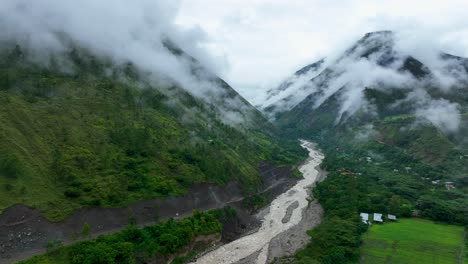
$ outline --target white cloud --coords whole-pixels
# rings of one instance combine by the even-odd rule
[[[175,83],[195,96],[205,99],[213,104],[229,117],[229,123],[246,113],[246,104],[236,97],[229,96],[226,89],[220,89],[220,84],[213,80],[212,74],[205,71],[195,75],[189,58],[174,56],[164,45],[168,39],[197,59],[206,67],[216,72],[221,72],[227,67],[223,57],[218,57],[207,48],[209,36],[199,26],[182,27],[174,23],[180,7],[180,1],[168,0],[137,0],[133,1],[121,0],[87,0],[75,1],[53,0],[2,0],[0,7],[0,44],[13,42],[27,48],[31,52],[41,56],[31,56],[42,62],[47,61],[48,52],[53,53],[66,51],[72,49],[63,38],[71,40],[74,46],[87,49],[96,55],[110,58],[116,63],[131,62],[144,72],[153,76],[160,84]]]
[[[461,115],[459,109],[459,105],[448,101],[443,99],[437,100],[431,100],[429,104],[425,105],[423,108],[417,109],[416,114],[419,117],[427,120],[440,129],[445,132],[456,132],[460,125],[461,119]]]
[[[458,104],[452,102],[431,97],[427,91],[437,89],[443,94],[462,87],[460,84],[467,83],[467,75],[465,69],[461,69],[460,62],[454,59],[442,59],[437,49],[433,48],[421,48],[424,52],[412,52],[412,47],[404,35],[387,32],[380,32],[368,35],[349,48],[343,53],[333,59],[328,59],[326,68],[314,80],[298,78],[290,79],[297,82],[289,86],[292,91],[279,93],[273,102],[267,100],[262,106],[270,111],[270,102],[275,106],[272,112],[289,110],[304,99],[308,94],[313,95],[307,100],[313,108],[318,108],[332,96],[338,99],[339,107],[336,119],[336,123],[344,122],[358,111],[375,114],[377,109],[373,101],[369,102],[364,93],[365,88],[372,88],[388,94],[393,90],[398,89],[409,95],[393,105],[394,110],[404,103],[413,106],[407,110],[417,115],[419,121],[430,122],[445,132],[455,132],[460,124],[460,114]],[[418,70],[418,67],[405,67],[406,71],[402,69],[408,55],[414,55],[417,60],[421,58],[428,67],[426,75],[413,76],[408,70]],[[310,79],[310,75],[305,75]]]
[[[166,0],[155,1],[149,0],[138,0],[130,2],[125,0],[114,0],[110,1],[98,0],[67,1],[59,0],[3,0],[0,6],[0,41],[14,41],[33,50],[37,50],[43,53],[46,49],[52,52],[69,49],[58,36],[63,33],[73,41],[75,45],[90,49],[97,54],[113,58],[116,62],[131,61],[144,70],[148,72],[160,74],[178,82],[185,88],[196,95],[202,96],[204,92],[214,91],[213,84],[197,82],[190,72],[189,64],[173,55],[163,46],[163,41],[168,38],[190,54],[196,57],[205,66],[216,71],[223,70],[225,63],[222,58],[217,58],[205,48],[207,34],[198,26],[182,28],[173,23],[179,10],[180,1]]]
[[[210,48],[218,54],[224,54],[229,62],[230,68],[222,75],[256,105],[265,98],[258,95],[277,84],[301,67],[322,57],[333,57],[366,32],[385,29],[396,30],[408,36],[413,36],[405,46],[418,53],[424,53],[420,44],[427,44],[428,49],[440,48],[448,52],[463,56],[468,56],[468,19],[466,15],[468,8],[468,1],[464,0],[431,1],[419,0],[412,1],[404,0],[387,1],[381,0],[342,0],[338,1],[320,0],[252,0],[248,1],[230,0],[183,0],[177,23],[186,26],[198,25],[207,32]]]
[[[443,2],[425,1],[342,0],[338,1],[318,0],[252,0],[248,1],[230,0],[134,0],[84,0],[80,1],[50,0],[3,0],[0,6],[0,40],[15,39],[34,48],[54,50],[65,48],[57,37],[57,33],[65,32],[78,44],[113,58],[117,61],[132,61],[144,70],[168,76],[197,96],[218,96],[213,83],[201,81],[193,77],[187,64],[171,55],[162,46],[162,39],[167,36],[211,69],[220,74],[252,102],[256,104],[265,98],[264,93],[303,66],[323,57],[332,62],[352,43],[361,37],[365,32],[384,29],[396,30],[400,34],[395,46],[400,52],[413,55],[431,68],[435,79],[444,87],[449,87],[455,83],[454,75],[446,75],[447,68],[435,56],[437,50],[444,50],[459,55],[468,56],[468,19],[465,14],[468,4],[467,0],[448,0]],[[371,60],[362,59],[351,62],[343,60],[336,65],[337,71],[343,70],[317,101],[316,106],[345,85],[356,87],[343,94],[341,114],[356,112],[363,103],[362,90],[366,87],[384,82],[389,86],[408,85],[409,78],[402,73],[379,67]],[[312,83],[303,90],[296,86],[294,92],[297,99],[317,89]],[[454,109],[442,104],[438,104],[421,112],[430,113],[432,109],[446,109],[446,113],[455,113]],[[233,100],[227,107],[231,109],[239,107],[239,100]],[[229,119],[238,120],[235,112]]]

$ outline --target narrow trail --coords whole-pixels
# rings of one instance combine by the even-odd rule
[[[304,179],[300,180],[297,184],[290,189],[273,200],[269,207],[269,211],[263,218],[262,225],[257,232],[247,235],[220,247],[198,258],[194,263],[203,264],[217,264],[221,263],[225,264],[234,263],[255,253],[259,252],[254,263],[263,264],[267,263],[270,241],[277,235],[297,225],[302,220],[302,213],[308,205],[308,188],[318,180],[319,171],[315,168],[322,162],[323,156],[319,151],[314,149],[313,143],[306,141],[301,141],[301,146],[309,151],[309,157],[303,165],[298,169],[302,172]],[[288,209],[293,202],[299,205],[293,209],[288,221],[282,221],[287,213]]]

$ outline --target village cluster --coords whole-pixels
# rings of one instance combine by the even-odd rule
[[[444,182],[444,185],[447,190],[451,190],[456,188],[455,185],[455,183],[450,181],[446,181],[448,182]],[[343,167],[342,169],[338,169],[339,172],[346,175],[354,175],[354,174],[358,175],[362,175],[362,173],[354,173],[348,170],[345,170]],[[363,158],[359,158],[359,161],[365,160],[370,163],[374,162],[373,161],[371,157],[367,157]],[[431,183],[435,185],[441,184],[440,183],[441,181],[439,180],[431,180]],[[411,167],[404,167],[404,168],[407,174],[408,173],[413,169]],[[430,180],[430,178],[425,177],[421,177],[422,180]],[[466,157],[468,157],[468,155],[463,155],[465,156],[460,156],[460,159],[462,159]],[[393,172],[397,173],[400,171],[397,169],[393,169]],[[376,165],[380,165],[380,163],[375,163]]]
[[[370,221],[369,218],[370,213],[360,213],[360,216],[364,224],[372,225],[372,223],[384,223],[383,214],[377,213],[375,213],[371,214],[373,219],[372,218],[372,222]],[[386,218],[388,220],[393,221],[397,221],[397,217],[395,215],[389,214],[388,214]]]

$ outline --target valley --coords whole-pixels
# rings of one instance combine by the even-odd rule
[[[303,81],[305,77],[291,78],[299,82],[280,87],[276,104],[263,106],[265,111],[283,131],[283,137],[296,137],[307,138],[319,144],[326,155],[321,167],[329,172],[328,178],[314,189],[314,196],[324,208],[325,218],[321,225],[309,232],[313,242],[295,254],[295,260],[289,260],[285,263],[359,263],[362,240],[369,227],[358,217],[361,212],[392,214],[402,217],[420,217],[448,224],[463,226],[468,222],[467,176],[468,172],[466,131],[468,127],[467,110],[467,86],[466,77],[468,72],[467,59],[442,53],[436,54],[438,61],[446,70],[422,62],[398,48],[398,35],[390,31],[367,33],[339,56],[328,62],[328,66],[320,72],[312,70],[295,73],[308,76],[308,81]],[[437,74],[454,79],[454,84],[445,88],[438,79]],[[298,100],[284,86],[296,90],[293,94],[303,93],[307,95]],[[456,242],[461,249],[466,242]],[[452,257],[454,263],[460,263]]]
[[[272,249],[271,241],[277,236],[289,236],[287,232],[292,228],[301,223],[304,224],[303,214],[306,207],[313,206],[309,200],[309,188],[320,178],[318,167],[323,159],[322,154],[316,149],[312,143],[303,140],[301,146],[309,151],[309,157],[299,169],[303,175],[304,179],[300,180],[297,184],[273,200],[271,204],[265,208],[265,212],[261,217],[262,225],[258,230],[239,239],[218,247],[212,251],[208,251],[205,255],[199,257],[195,263],[203,264],[216,263],[242,263],[247,259],[246,263],[253,263],[262,264],[269,263],[272,259],[270,255],[270,251],[286,250],[285,248]],[[289,249],[293,252],[301,247],[301,242],[298,248]],[[317,225],[318,221],[312,224]]]
[[[432,33],[421,37],[417,31],[380,30],[362,34],[361,29],[336,35],[314,36],[309,29],[293,30],[289,23],[327,25],[308,21],[317,19],[313,12],[302,18],[287,19],[286,6],[276,6],[282,1],[262,1],[262,6],[233,14],[225,7],[204,14],[224,16],[201,25],[195,17],[178,18],[179,7],[191,1],[116,1],[106,6],[99,1],[84,0],[77,5],[56,0],[6,0],[0,7],[0,263],[43,264],[269,264],[465,263],[468,255],[468,56],[456,47],[468,47],[460,32],[443,38]],[[394,215],[399,221],[366,222],[359,216],[364,214]],[[266,26],[258,21],[268,13],[276,15],[268,22],[277,26]],[[260,31],[275,31],[267,44]],[[250,34],[240,36],[231,28],[237,25]],[[305,10],[316,2],[287,6]],[[244,56],[250,58],[240,63],[229,64]],[[242,1],[226,1],[228,7]],[[292,74],[282,79],[286,69]]]
[[[208,210],[230,206],[236,207],[239,215],[243,212],[241,205],[244,198],[239,185],[234,182],[225,185],[199,184],[192,187],[186,195],[164,199],[157,199],[141,201],[122,208],[91,208],[78,210],[64,220],[57,222],[51,221],[46,218],[37,210],[21,205],[16,205],[7,209],[0,217],[0,263],[8,263],[46,252],[46,245],[52,241],[58,241],[62,246],[75,243],[105,234],[114,233],[127,227],[131,222],[141,227],[172,219],[181,219],[191,216],[194,210]],[[259,168],[264,182],[258,194],[267,197],[273,197],[284,191],[297,180],[291,177],[289,168],[265,165]],[[239,224],[234,224],[231,236],[235,236],[240,232],[246,232],[258,223],[250,218],[246,210]],[[88,226],[88,235],[82,235],[83,226]],[[241,225],[246,225],[242,229]]]
[[[289,187],[284,181],[288,178],[271,178],[272,185],[265,188],[265,192],[272,192],[274,199],[271,204],[258,213],[256,221],[249,220],[247,215],[243,216],[239,214],[246,214],[238,202],[243,200],[232,192],[233,185],[222,188],[211,186],[208,190],[198,187],[198,194],[194,189],[188,197],[174,198],[162,202],[150,201],[138,204],[126,209],[82,211],[57,226],[40,217],[37,213],[23,211],[27,216],[22,225],[18,223],[9,223],[8,238],[23,234],[20,230],[13,234],[11,228],[32,231],[28,228],[42,226],[32,221],[45,222],[41,233],[47,236],[46,232],[56,235],[60,233],[62,237],[53,238],[49,236],[45,241],[60,241],[60,245],[54,249],[41,256],[32,258],[20,263],[30,263],[69,262],[76,258],[78,253],[74,253],[77,249],[84,248],[79,252],[99,252],[100,249],[79,240],[87,240],[98,235],[97,239],[91,241],[104,241],[107,247],[112,243],[107,241],[112,237],[121,235],[136,227],[131,225],[145,226],[142,231],[170,223],[175,216],[178,223],[200,216],[197,210],[207,210],[208,215],[212,214],[225,224],[236,215],[240,216],[242,224],[251,222],[252,226],[240,232],[241,237],[231,242],[217,246],[213,251],[208,250],[206,254],[197,258],[196,263],[239,263],[255,255],[255,263],[266,263],[274,258],[271,256],[280,257],[291,254],[303,246],[309,241],[305,231],[319,224],[322,214],[322,208],[315,202],[309,200],[310,188],[319,180],[323,180],[324,173],[318,169],[323,156],[312,143],[303,140],[300,145],[309,151],[309,157],[299,169],[305,178],[294,183]],[[40,243],[35,243],[36,249],[32,243],[21,248],[8,247],[8,250],[15,250],[19,255],[10,255],[7,261],[24,258],[31,254],[38,254],[41,250]],[[168,259],[172,259],[171,254],[183,255],[188,253],[181,253],[177,250],[166,252],[156,248],[156,263],[165,263]],[[93,221],[85,224],[89,227],[98,225],[98,229],[92,228],[85,236],[79,226],[72,227],[72,223],[87,220]],[[205,248],[211,243],[220,243],[220,237],[203,246],[197,245],[198,250]],[[141,254],[130,255],[125,256],[141,261]],[[154,224],[155,218],[151,213],[159,213],[158,220],[160,224]],[[135,239],[123,238],[125,242],[138,243]],[[127,222],[130,217],[134,217],[134,223],[129,226]],[[220,227],[208,234],[224,232]],[[275,177],[280,170],[274,171],[270,170],[271,176]],[[189,201],[198,200],[201,202],[190,205]],[[209,190],[210,196],[206,197],[202,193]],[[125,214],[125,210],[132,211],[132,215]],[[104,219],[100,226],[96,219]],[[108,230],[111,225],[121,227]],[[39,230],[32,230],[34,238]],[[286,240],[289,245],[286,249],[283,244]],[[75,233],[75,239],[62,239],[71,237]],[[5,237],[4,243],[12,243]],[[225,206],[234,206],[235,210],[231,209]],[[263,223],[255,228],[258,222]],[[229,194],[222,193],[231,190]],[[17,208],[11,211],[21,210]],[[202,214],[200,220],[204,219]],[[29,251],[24,250],[29,247]],[[213,208],[222,208],[217,210]],[[179,211],[175,212],[178,207]]]
[[[200,76],[200,84],[207,82],[218,90],[216,97],[198,97],[176,85],[162,84],[145,75],[132,64],[114,64],[106,57],[93,54],[84,49],[71,47],[65,54],[52,56],[50,68],[29,60],[28,50],[12,44],[1,50],[0,77],[1,122],[0,129],[0,187],[0,230],[0,251],[2,262],[20,259],[45,251],[48,244],[69,244],[85,239],[80,233],[85,226],[91,236],[119,231],[130,223],[141,225],[153,224],[158,221],[187,216],[195,209],[205,210],[238,203],[246,197],[243,207],[249,210],[263,207],[268,200],[297,179],[299,173],[297,165],[307,153],[298,144],[281,141],[275,128],[253,107],[226,83],[204,69],[192,58],[193,68]],[[64,57],[75,67],[72,73],[63,73],[53,61]],[[171,56],[189,56],[172,46],[165,51]],[[238,125],[226,116],[242,120]]]

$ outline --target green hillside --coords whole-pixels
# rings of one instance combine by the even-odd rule
[[[18,202],[37,208],[49,218],[55,220],[62,219],[79,207],[107,207],[124,206],[140,199],[159,198],[183,194],[193,184],[203,182],[222,184],[232,180],[240,182],[247,193],[254,192],[261,182],[256,167],[261,160],[268,160],[279,164],[294,164],[300,155],[286,150],[278,144],[271,126],[231,88],[220,79],[216,80],[221,84],[220,89],[226,89],[229,97],[238,97],[243,104],[240,108],[245,119],[242,125],[234,126],[225,121],[215,105],[194,97],[180,87],[156,85],[142,74],[131,63],[114,65],[110,59],[96,57],[83,49],[71,49],[66,54],[51,57],[47,67],[32,62],[28,59],[29,53],[18,46],[1,50],[0,58],[0,211]],[[63,61],[67,61],[67,69],[63,65]]]
[[[371,136],[369,126],[362,126],[341,128],[310,137],[319,143],[325,153],[325,158],[321,166],[330,173],[325,181],[318,184],[314,191],[314,196],[324,208],[326,216],[321,225],[310,232],[313,242],[297,255],[298,263],[310,263],[312,259],[319,260],[323,263],[353,263],[359,260],[361,237],[368,227],[360,222],[359,212],[394,214],[400,217],[408,217],[414,214],[431,220],[461,225],[467,225],[468,191],[467,177],[468,169],[465,151],[453,143],[437,129],[431,126],[424,126],[403,132],[400,128],[405,126],[400,122],[408,122],[413,118],[409,116],[395,116],[373,123]],[[454,182],[455,189],[447,189],[443,183],[447,181]],[[438,180],[437,184],[431,183]]]
[[[229,208],[226,208],[203,212],[194,211],[193,216],[187,217],[178,221],[172,219],[167,221],[140,228],[134,225],[129,225],[124,229],[116,233],[99,236],[95,239],[80,242],[67,246],[54,245],[53,243],[49,243],[46,254],[36,256],[17,263],[24,264],[47,264],[58,263],[62,264],[101,263],[119,263],[126,264],[156,262],[162,262],[171,258],[172,255],[184,256],[187,249],[198,250],[208,246],[210,242],[210,235],[212,241],[219,239],[223,226],[221,222],[235,215],[235,211]],[[205,236],[206,242],[199,238]],[[194,252],[196,251],[191,251],[188,255]]]
[[[315,90],[289,111],[278,113],[276,123],[286,138],[300,137],[317,142],[324,152],[325,158],[321,166],[329,172],[329,176],[314,189],[314,196],[325,209],[325,218],[321,225],[310,232],[313,242],[297,254],[297,263],[356,263],[359,259],[359,248],[362,242],[361,235],[366,232],[367,226],[361,223],[359,212],[393,214],[401,217],[415,215],[436,221],[460,225],[468,225],[468,141],[466,136],[468,132],[468,86],[463,81],[456,87],[443,91],[428,79],[420,89],[425,98],[411,97],[412,89],[405,84],[400,87],[387,86],[383,83],[363,89],[346,84],[332,92],[327,90],[330,84],[343,73],[343,68],[332,64],[310,82]],[[385,36],[365,45],[357,43],[359,53],[353,54],[351,48],[343,57],[356,60],[360,60],[371,52],[377,66],[388,70],[387,65],[398,59],[405,61],[399,70],[411,73],[416,79],[431,75],[430,69],[411,56],[398,54]],[[461,114],[458,129],[449,131],[443,127],[434,125],[417,115],[418,106],[426,100],[454,103]],[[355,112],[339,112],[353,88],[361,95],[364,102]],[[327,92],[331,93],[322,104],[316,105],[317,100]],[[381,33],[371,33],[362,38],[363,44],[371,34],[377,36]],[[457,58],[466,65],[467,59]],[[451,182],[447,187],[444,182]],[[442,118],[448,118],[441,113]]]

